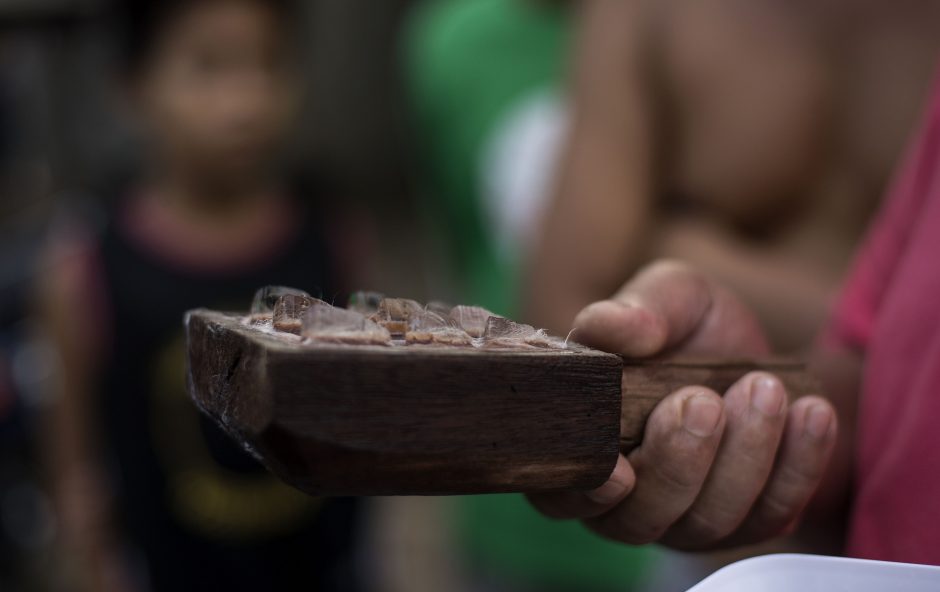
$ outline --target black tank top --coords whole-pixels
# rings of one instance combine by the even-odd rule
[[[105,226],[99,247],[112,326],[111,355],[104,368],[100,411],[116,478],[120,518],[128,540],[144,555],[153,590],[231,590],[359,590],[352,563],[359,510],[357,499],[312,499],[279,482],[194,407],[185,392],[182,320],[185,310],[201,306],[225,310],[247,310],[255,288],[268,284],[288,285],[331,297],[334,274],[322,227],[307,213],[298,233],[277,253],[249,269],[215,274],[182,270],[130,240],[115,220]]]

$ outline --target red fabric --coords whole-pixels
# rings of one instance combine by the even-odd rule
[[[897,176],[884,207],[859,252],[835,312],[829,335],[843,345],[859,349],[865,356],[856,455],[856,488],[847,549],[852,556],[917,563],[940,564],[940,72],[920,133]]]
[[[273,195],[257,203],[254,214],[247,224],[243,221],[234,232],[230,225],[208,225],[189,220],[170,209],[164,200],[150,192],[127,200],[120,211],[118,223],[126,239],[175,267],[195,273],[210,274],[225,273],[253,269],[262,264],[289,244],[300,230],[301,217],[294,203],[286,198]]]

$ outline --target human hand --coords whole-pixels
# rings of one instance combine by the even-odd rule
[[[705,387],[688,386],[671,393],[657,405],[647,421],[641,445],[620,457],[608,482],[593,491],[549,493],[529,496],[537,509],[554,518],[582,519],[588,527],[612,539],[632,544],[658,542],[681,549],[698,549],[745,544],[769,538],[793,527],[822,479],[836,440],[837,423],[834,408],[824,399],[811,395],[789,402],[781,381],[769,373],[753,372],[742,377],[721,396]],[[633,359],[667,355],[760,356],[769,349],[754,317],[732,294],[689,267],[675,262],[660,262],[645,268],[610,300],[594,303],[583,310],[575,320],[577,341]]]

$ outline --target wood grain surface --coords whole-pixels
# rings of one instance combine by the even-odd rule
[[[192,311],[187,317],[190,393],[197,404],[258,457],[275,474],[301,490],[320,495],[452,494],[594,488],[602,483],[615,465],[619,442],[621,359],[616,356],[578,347],[559,351],[537,350],[516,351],[418,346],[302,345],[295,336],[263,333],[242,325],[238,318],[208,311]]]
[[[805,364],[799,361],[773,358],[756,360],[714,360],[697,358],[648,361],[624,360],[622,381],[623,401],[621,417],[621,448],[623,452],[628,452],[640,443],[647,418],[660,400],[681,387],[693,385],[706,387],[722,394],[747,373],[758,370],[770,372],[780,379],[791,398],[820,393],[819,382],[806,371]]]

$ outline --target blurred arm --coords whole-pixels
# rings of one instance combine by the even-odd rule
[[[782,353],[806,353],[828,317],[832,301],[837,294],[844,266],[826,263],[821,256],[811,259],[807,249],[798,250],[786,245],[762,244],[755,240],[741,239],[705,219],[674,219],[663,226],[657,236],[651,241],[654,251],[653,257],[680,259],[696,267],[730,288],[755,312],[775,351]],[[827,243],[817,247],[828,251],[847,250],[843,245],[831,246]]]
[[[650,199],[654,150],[652,142],[652,114],[647,96],[650,90],[644,75],[646,4],[635,0],[591,0],[585,4],[581,17],[573,80],[573,124],[557,178],[554,198],[528,265],[524,310],[532,322],[560,334],[567,332],[576,313],[590,302],[606,297],[644,260],[643,246],[650,226]]]
[[[122,580],[117,541],[110,514],[111,494],[103,468],[95,418],[97,378],[102,321],[96,313],[100,308],[89,298],[87,254],[83,248],[53,248],[39,287],[39,313],[43,328],[59,354],[60,372],[42,428],[41,436],[67,558],[74,559],[85,588],[97,590],[128,590]]]

